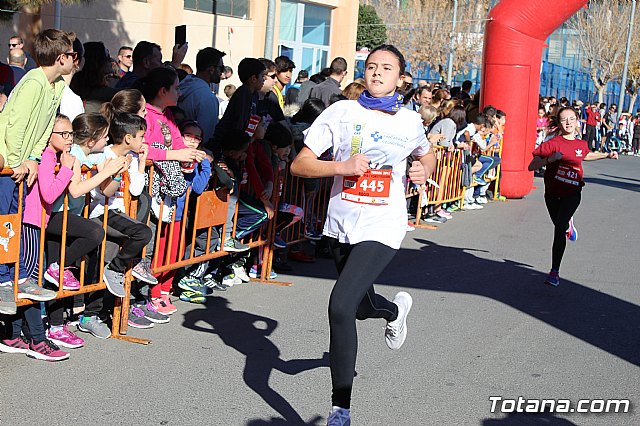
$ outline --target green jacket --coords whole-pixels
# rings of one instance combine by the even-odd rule
[[[30,157],[40,158],[45,148],[53,127],[65,84],[61,76],[51,85],[41,67],[28,72],[13,89],[3,110],[0,114],[0,153],[5,159],[5,167],[15,168]]]

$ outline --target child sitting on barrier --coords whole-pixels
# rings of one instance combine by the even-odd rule
[[[69,152],[74,157],[73,174],[67,188],[69,194],[67,204],[67,245],[65,259],[65,266],[70,265],[95,249],[97,241],[101,243],[105,235],[101,224],[85,219],[82,215],[85,206],[86,194],[113,176],[126,170],[127,162],[125,158],[105,161],[102,153],[108,139],[109,124],[101,114],[95,113],[77,115],[72,124],[74,142],[71,146]],[[49,334],[53,336],[57,342],[67,347],[79,344],[65,327],[63,316],[65,308],[80,307],[85,304],[84,312],[78,326],[81,331],[88,332],[99,338],[109,338],[110,330],[102,321],[98,315],[102,312],[104,289],[83,296],[74,296],[72,304],[72,299],[60,299],[51,302],[48,307],[49,322],[51,327]],[[47,269],[51,278],[55,278],[55,272],[61,249],[61,240],[63,229],[64,194],[53,201],[51,218],[47,227],[47,246],[48,260],[52,265]],[[88,263],[85,281],[92,283],[98,280],[95,258],[95,253]],[[86,175],[82,173],[81,167],[97,168],[98,172],[90,172]]]
[[[72,152],[74,132],[72,124],[66,116],[58,115],[47,147],[44,152],[39,167],[37,184],[27,198],[25,213],[25,222],[46,230],[48,243],[47,258],[49,265],[44,274],[49,285],[57,289],[62,277],[62,285],[65,290],[80,290],[80,283],[74,273],[76,263],[84,256],[97,248],[104,238],[104,231],[100,225],[80,216],[86,194],[96,185],[118,171],[123,165],[114,164],[107,167],[90,179],[85,180],[79,179],[81,166]],[[49,302],[49,329],[46,336],[57,345],[70,348],[78,348],[84,346],[84,340],[69,330],[63,319],[64,306],[71,306],[73,299],[77,299],[78,304],[83,304],[84,296],[75,296]],[[58,266],[61,253],[61,240],[64,224],[64,191],[69,188],[65,236],[66,240],[64,267]],[[98,115],[82,114],[77,117],[78,123],[85,122],[84,128],[90,125],[92,117],[102,118]],[[105,120],[96,120],[98,125],[91,129],[92,133],[101,130],[107,131],[99,125]],[[106,141],[106,133],[97,142],[100,151]],[[45,223],[41,224],[40,216],[44,205],[45,211]],[[60,171],[56,172],[59,157]],[[34,245],[38,246],[38,241],[34,239]]]
[[[115,257],[104,269],[104,280],[110,292],[118,297],[125,297],[124,285],[124,274],[132,262],[142,251],[151,238],[151,230],[145,225],[129,217],[124,202],[124,183],[122,179],[122,173],[118,173],[100,185],[100,188],[92,191],[91,218],[104,220],[105,206],[109,211],[107,218],[107,225],[125,236],[121,248]],[[148,151],[148,147],[144,144],[144,133],[146,129],[146,123],[144,119],[135,114],[116,114],[111,124],[110,133],[112,137],[112,145],[105,147],[104,152],[105,159],[126,159],[129,178],[129,193],[133,196],[138,196],[144,188],[145,182],[145,164]],[[135,277],[152,284],[155,280],[146,274]]]

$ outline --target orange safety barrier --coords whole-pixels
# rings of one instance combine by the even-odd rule
[[[333,178],[318,178],[318,189],[309,194],[305,194],[304,187],[304,178],[294,176],[289,173],[289,165],[288,163],[281,176],[280,182],[282,195],[281,198],[288,203],[302,208],[304,215],[302,220],[295,224],[286,228],[282,233],[282,238],[290,244],[294,244],[307,240],[305,233],[308,230],[320,235],[326,218],[328,205],[331,193],[331,188],[333,184]]]
[[[209,250],[213,227],[221,227],[221,247],[224,243],[228,204],[228,189],[219,189],[206,191],[199,195],[193,214],[193,232],[189,259],[182,259],[186,242],[186,219],[182,224],[179,235],[174,235],[174,228],[170,227],[166,249],[170,250],[173,238],[179,238],[179,252],[178,261],[160,266],[157,261],[152,264],[152,273],[158,273],[173,270],[231,254],[222,250],[216,251]],[[18,291],[17,287],[20,245],[23,205],[24,185],[19,185],[19,205],[17,213],[0,217],[7,233],[12,232],[12,236],[7,238],[7,247],[0,246],[0,263],[15,265],[14,290],[17,307],[37,303],[31,300],[17,298]],[[131,283],[131,264],[125,275],[124,282],[126,297],[115,299],[112,322],[112,337],[142,344],[149,344],[150,340],[127,336]],[[56,299],[103,290],[107,289],[103,279],[107,238],[106,236],[99,247],[98,274],[98,283],[86,283],[86,258],[82,258],[80,264],[80,290],[63,290],[63,274],[61,274]],[[292,284],[269,280],[273,251],[272,247],[275,233],[276,208],[274,218],[268,222],[266,233],[267,238],[262,238],[262,232],[255,232],[257,237],[251,236],[245,241],[251,248],[263,247],[261,277],[252,281],[284,285]],[[38,263],[39,267],[38,284],[42,286],[45,267],[45,211],[44,206],[42,213]],[[124,189],[124,203],[128,208],[127,214],[134,219],[137,215],[138,199],[130,195],[128,173],[123,175]],[[64,200],[61,250],[59,264],[64,264],[67,238],[68,191],[65,191]],[[205,254],[194,257],[196,231],[207,229],[207,248]],[[150,193],[156,168],[151,161],[147,161],[149,180],[148,189]],[[190,215],[189,208],[190,188],[187,189],[183,219]],[[153,260],[158,259],[160,232],[156,232]],[[90,195],[86,194],[83,217],[89,218]],[[105,208],[102,226],[106,235],[109,210]],[[280,191],[274,191],[272,203],[277,206]],[[4,175],[11,175],[14,171],[6,167],[0,173]],[[162,217],[162,211],[165,206],[161,202],[159,216]],[[84,175],[93,171],[89,169],[83,168]],[[172,215],[171,222],[175,223],[176,211]],[[235,237],[235,220],[231,236]],[[281,178],[276,172],[276,182]],[[152,221],[149,214],[147,225]],[[237,204],[234,218],[237,219]],[[146,247],[141,255],[145,256]],[[106,198],[105,205],[109,204]]]
[[[417,196],[418,198],[414,221],[411,226],[426,229],[438,229],[433,225],[421,224],[421,216],[422,210],[425,205],[437,205],[445,203],[462,202],[466,188],[462,186],[462,167],[463,151],[458,149],[449,152],[445,147],[437,146],[432,146],[433,151],[436,158],[436,165],[426,185],[416,186],[408,185],[405,195],[406,198]],[[426,203],[424,199],[425,195],[427,198]]]

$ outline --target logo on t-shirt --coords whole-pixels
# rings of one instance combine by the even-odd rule
[[[583,151],[580,149],[576,149],[575,151],[576,157],[582,157],[583,155]]]

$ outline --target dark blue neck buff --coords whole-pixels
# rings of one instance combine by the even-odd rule
[[[396,92],[392,96],[382,97],[374,97],[366,90],[364,90],[358,99],[358,103],[366,109],[377,110],[389,113],[397,113],[403,105],[403,96]]]

